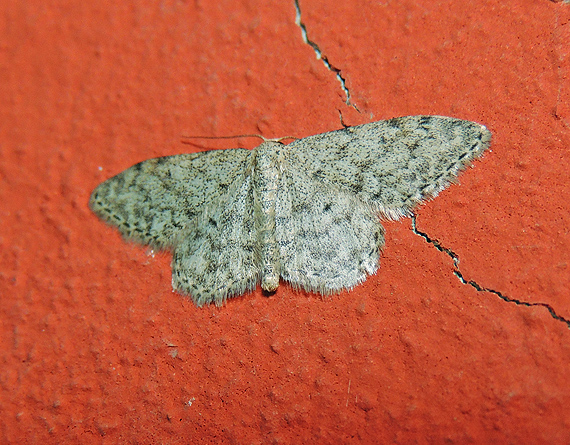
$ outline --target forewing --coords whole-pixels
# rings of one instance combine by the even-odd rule
[[[94,213],[110,224],[117,227],[124,237],[157,248],[172,248],[181,231],[185,229],[193,218],[226,193],[236,177],[242,177],[247,165],[252,151],[240,149],[230,150],[217,150],[191,154],[185,154],[152,159],[139,163],[102,183],[92,193],[89,204]]]
[[[240,295],[246,291],[255,288],[260,279],[260,248],[254,222],[255,202],[251,175],[241,174],[225,196],[206,205],[201,214],[193,220],[177,241],[172,260],[172,274],[173,288],[190,296],[198,306],[208,303],[220,304],[228,298]]]
[[[430,116],[409,116],[357,126],[300,139],[289,144],[291,163],[303,169],[312,178],[326,184],[334,184],[369,204],[377,211],[390,218],[396,219],[407,214],[421,200],[433,197],[454,180],[458,173],[483,153],[490,143],[491,133],[481,124],[448,117]]]
[[[350,289],[365,280],[368,275],[375,273],[378,267],[380,250],[384,244],[383,229],[377,217],[371,208],[353,196],[333,185],[328,186],[307,176],[302,170],[293,170],[284,162],[282,170],[282,178],[277,197],[276,208],[276,238],[279,246],[282,278],[297,287],[326,294],[344,289]]]

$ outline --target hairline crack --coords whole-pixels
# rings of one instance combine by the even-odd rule
[[[340,83],[346,97],[345,103],[360,112],[360,111],[355,104],[351,102],[351,95],[349,90],[346,85],[346,80],[342,75],[340,69],[331,64],[327,57],[322,52],[318,45],[313,41],[309,39],[306,26],[301,19],[301,12],[299,0],[294,0],[296,12],[295,24],[301,28],[302,35],[304,42],[313,48],[317,59],[322,61],[325,66],[329,71],[333,72]]]
[[[511,298],[496,290],[479,285],[475,280],[469,280],[465,279],[459,267],[459,256],[452,250],[444,246],[436,239],[432,239],[428,234],[417,229],[416,215],[412,215],[412,231],[417,235],[423,238],[427,242],[433,245],[437,250],[446,254],[453,260],[454,269],[453,273],[461,282],[463,284],[469,285],[479,292],[483,292],[490,293],[495,295],[504,301],[510,303],[514,303],[517,305],[528,307],[541,307],[547,309],[550,314],[553,318],[566,324],[569,329],[570,327],[570,320],[567,319],[557,314],[553,307],[546,303],[539,302],[535,303]]]

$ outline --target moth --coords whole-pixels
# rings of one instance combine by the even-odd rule
[[[124,238],[158,249],[172,251],[172,285],[175,290],[190,296],[198,306],[208,303],[222,304],[225,300],[253,289],[260,283],[265,291],[274,292],[282,279],[294,287],[325,294],[351,289],[376,272],[384,242],[384,232],[380,218],[395,219],[409,215],[417,204],[436,195],[453,181],[461,171],[488,148],[492,136],[486,127],[474,122],[439,116],[409,116],[375,122],[299,139],[287,145],[273,141],[265,141],[253,150],[241,149],[216,150],[151,159],[137,164],[102,183],[92,193],[89,204],[95,214],[120,231]]]

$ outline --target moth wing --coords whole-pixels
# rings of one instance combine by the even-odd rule
[[[125,238],[158,248],[172,248],[180,234],[203,210],[228,192],[234,178],[246,172],[252,151],[241,149],[230,150],[218,150],[156,158],[139,163],[100,184],[92,193],[89,204],[94,213],[111,225],[116,226]]]
[[[411,209],[422,200],[434,197],[455,179],[458,173],[484,152],[490,144],[491,134],[484,126],[477,123],[448,117],[432,116],[409,116],[376,122],[325,133],[297,140],[288,145],[291,164],[303,169],[309,177],[325,184],[333,184],[369,204],[384,216],[394,219],[410,214]]]
[[[260,249],[254,217],[255,207],[255,192],[252,186],[252,176],[243,174],[238,176],[228,193],[207,205],[201,214],[194,218],[179,239],[174,250],[172,262],[172,284],[174,289],[190,296],[199,307],[208,302],[219,305],[228,298],[240,295],[246,291],[254,289],[260,280]]]
[[[384,244],[384,232],[377,216],[371,208],[350,194],[333,185],[328,185],[310,178],[300,169],[291,169],[285,161],[282,170],[281,184],[278,190],[276,205],[276,239],[279,246],[281,277],[296,287],[325,294],[352,288],[365,280],[367,276],[375,273],[378,267],[380,251]]]

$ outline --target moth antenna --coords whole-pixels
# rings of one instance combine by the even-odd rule
[[[257,134],[241,134],[243,135],[227,136],[199,136],[181,135],[181,139],[194,139],[198,138],[203,139],[229,139],[247,137],[254,137],[262,139],[265,142],[280,142],[286,139],[292,139],[297,140],[298,138],[291,136],[284,136],[286,137],[268,139],[261,135]],[[182,143],[188,143],[183,140]]]

